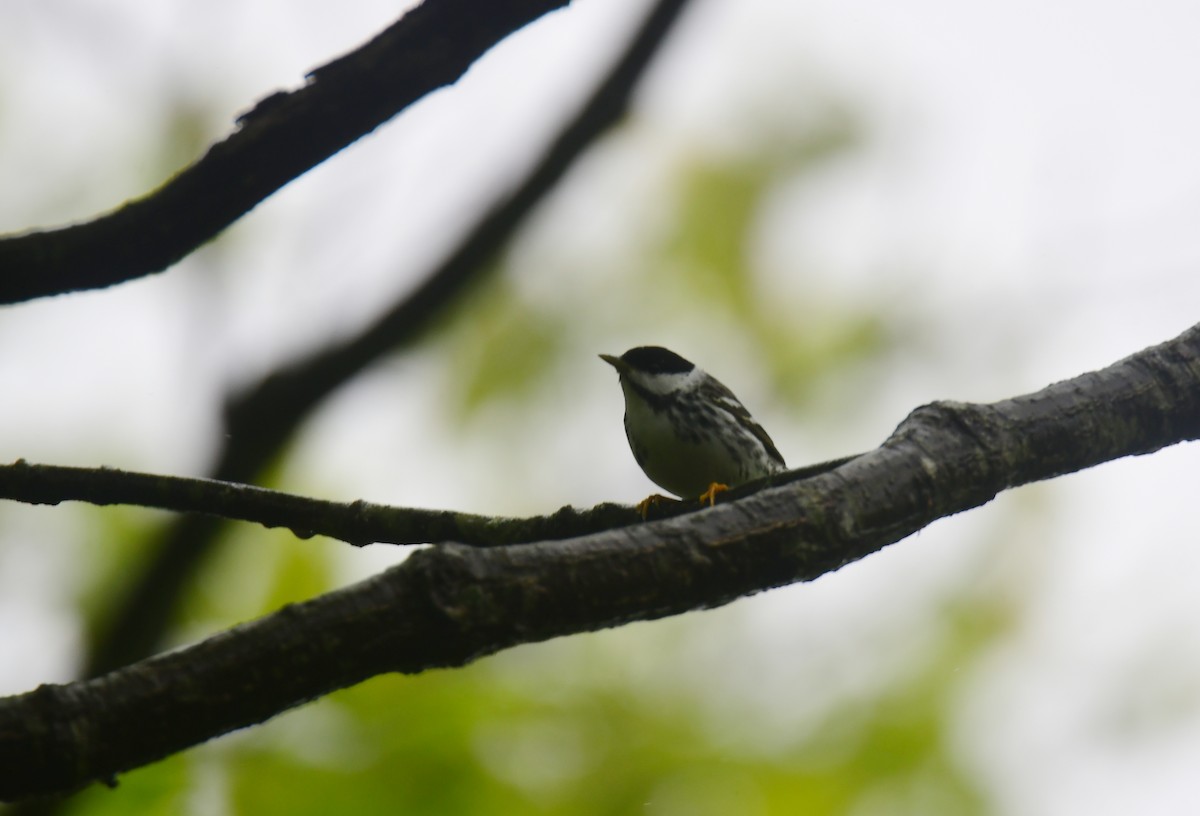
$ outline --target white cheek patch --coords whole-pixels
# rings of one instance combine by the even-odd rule
[[[699,369],[694,369],[686,374],[678,373],[639,374],[635,375],[638,385],[657,395],[666,395],[677,391],[681,389],[688,390],[693,382],[698,381]]]
[[[695,367],[683,378],[682,385],[685,389],[690,390],[699,386],[705,377],[705,373],[699,368]]]

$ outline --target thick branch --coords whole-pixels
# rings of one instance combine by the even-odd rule
[[[482,6],[473,0],[430,0],[410,12],[365,45],[310,73],[307,84],[296,91],[274,93],[239,120],[240,128],[159,189],[91,222],[52,230],[32,232],[0,240],[0,303],[12,303],[52,294],[107,286],[163,270],[212,238],[282,186],[328,158],[434,90],[457,81],[473,62],[503,38],[548,12],[566,5],[570,0],[494,0]]]
[[[915,410],[882,447],[824,475],[774,488],[707,511],[569,540],[479,550],[452,544],[417,552],[406,562],[366,581],[282,610],[186,649],[160,656],[96,679],[55,686],[0,700],[0,799],[63,791],[134,768],[382,672],[415,672],[438,666],[457,666],[510,646],[718,605],[769,588],[817,577],[912,534],[936,519],[981,505],[1005,489],[1200,437],[1200,326],[1174,340],[1096,372],[1014,399],[987,405],[938,403]]]

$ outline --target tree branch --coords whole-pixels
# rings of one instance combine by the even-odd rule
[[[316,499],[250,485],[217,480],[124,471],[105,467],[88,468],[33,464],[21,460],[0,467],[0,498],[35,504],[58,504],[65,501],[81,501],[101,506],[122,504],[257,523],[269,528],[287,528],[300,538],[322,535],[359,546],[375,543],[414,545],[451,541],[469,546],[491,547],[576,537],[637,523],[644,519],[630,506],[606,503],[587,509],[564,507],[549,515],[521,518],[488,516],[464,512],[388,506],[360,500],[347,503]],[[807,478],[833,469],[849,461],[849,457],[789,471],[717,495],[717,502],[725,503],[766,487]],[[652,519],[667,518],[702,509],[698,500],[654,504]]]
[[[703,512],[568,540],[485,549],[449,544],[416,552],[406,562],[365,581],[283,610],[186,648],[90,680],[54,686],[0,700],[0,799],[65,791],[145,764],[380,673],[458,666],[516,644],[717,606],[739,597],[827,573],[914,533],[934,520],[984,504],[1002,490],[1200,437],[1200,329],[1197,325],[1176,339],[1099,370],[1024,396],[987,405],[937,403],[916,409],[881,447],[825,474],[764,491]]]
[[[462,512],[388,506],[364,501],[346,503],[310,498],[255,486],[209,479],[178,477],[101,468],[95,469],[32,464],[22,460],[0,467],[0,497],[35,504],[54,504],[74,500],[100,505],[125,504],[257,523],[269,528],[286,527],[302,539],[321,534],[359,546],[375,543],[410,545],[453,541],[470,546],[490,547],[584,535],[642,521],[633,507],[607,503],[586,510],[564,507],[552,515],[523,518],[494,517]]]
[[[282,451],[306,416],[327,396],[380,357],[416,341],[455,301],[491,267],[487,263],[512,235],[538,201],[554,187],[589,144],[620,119],[638,82],[688,0],[658,0],[612,69],[580,107],[578,114],[567,123],[526,177],[485,212],[452,253],[429,274],[420,286],[358,335],[332,345],[280,369],[226,404],[223,443],[213,475],[228,482],[252,482]],[[99,637],[85,664],[85,675],[99,674],[140,658],[156,648],[172,618],[171,612],[184,586],[213,547],[221,528],[216,518],[189,517],[169,526],[159,537],[159,547],[126,596],[118,600],[112,624]]]
[[[108,286],[166,269],[212,238],[281,187],[371,131],[429,93],[458,80],[470,65],[498,42],[549,11],[565,6],[570,0],[494,0],[483,6],[472,0],[427,0],[361,47],[313,71],[299,90],[273,93],[239,119],[240,128],[154,192],[87,223],[0,239],[0,303],[13,303],[48,295]]]

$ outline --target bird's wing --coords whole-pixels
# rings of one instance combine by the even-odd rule
[[[710,384],[713,389],[713,402],[728,413],[738,419],[763,445],[769,456],[782,467],[786,467],[785,461],[770,437],[760,424],[755,421],[749,412],[729,389],[710,375]]]

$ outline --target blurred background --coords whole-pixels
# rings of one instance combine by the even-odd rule
[[[625,446],[616,376],[595,355],[655,342],[682,352],[734,388],[795,466],[873,448],[917,405],[940,398],[986,402],[1032,391],[1172,337],[1200,319],[1200,8],[1189,2],[1032,2],[695,0],[642,85],[628,118],[596,144],[521,229],[485,280],[416,345],[381,361],[324,401],[262,481],[301,494],[510,515],[642,498],[652,490]],[[1200,524],[1193,509],[1200,451],[1185,445],[1006,494],[831,575],[706,612],[514,649],[462,670],[380,678],[123,777],[116,791],[93,787],[71,800],[64,813],[652,814],[1194,814],[1200,739]],[[205,475],[222,445],[221,403],[279,365],[352,333],[417,284],[487,203],[524,171],[618,53],[649,4],[644,0],[580,0],[504,41],[454,86],[439,92],[289,186],[170,272],[111,289],[0,309],[0,459]],[[238,112],[375,34],[403,10],[403,3],[28,1],[0,3],[0,232],[84,220],[154,188],[229,132]],[[0,693],[73,679],[113,603],[133,582],[170,515],[127,508],[40,507],[0,504]],[[182,644],[377,571],[404,553],[230,525],[170,616],[169,644]]]

